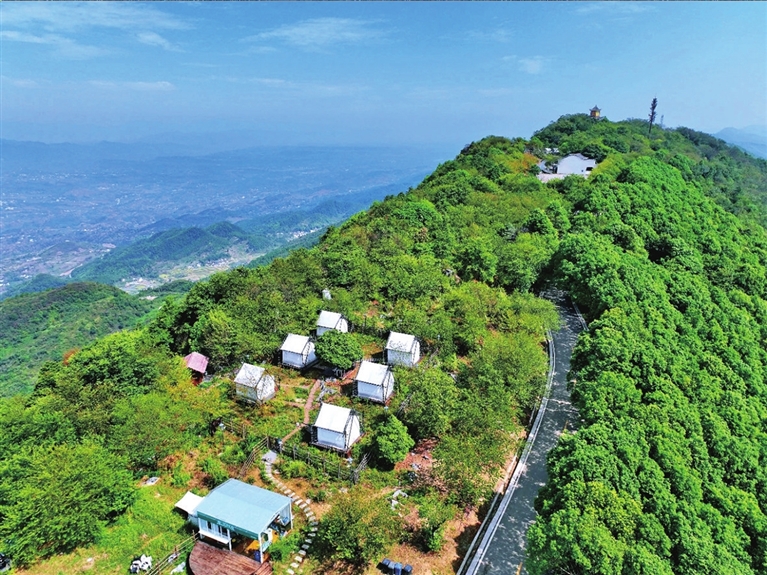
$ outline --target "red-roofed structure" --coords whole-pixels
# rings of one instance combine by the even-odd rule
[[[209,359],[205,356],[197,352],[192,352],[184,358],[186,366],[193,371],[199,373],[200,375],[204,375],[206,371]]]

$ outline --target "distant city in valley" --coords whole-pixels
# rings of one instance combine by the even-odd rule
[[[302,237],[341,220],[389,194],[401,192],[418,183],[435,165],[449,157],[448,149],[395,147],[256,147],[199,154],[188,147],[171,144],[49,144],[3,140],[2,145],[2,211],[3,247],[0,264],[0,294],[43,273],[66,280],[78,268],[134,241],[176,228],[204,227],[226,221],[246,227],[246,232],[257,234],[257,240],[200,252],[203,262],[187,252],[181,260],[168,261],[166,279],[198,279],[217,270],[243,264],[277,246]],[[126,276],[120,287],[146,287],[162,280]]]

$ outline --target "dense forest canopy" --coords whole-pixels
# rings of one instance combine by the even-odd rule
[[[355,335],[366,346],[388,329],[418,335],[425,359],[418,370],[397,370],[397,396],[411,399],[397,415],[371,422],[372,442],[384,460],[397,458],[398,437],[439,438],[427,498],[442,510],[480,504],[486,498],[545,381],[544,327],[556,328],[554,306],[532,294],[554,284],[570,292],[592,324],[580,341],[573,360],[573,396],[584,420],[578,431],[566,433],[548,459],[550,480],[536,504],[541,516],[529,533],[529,572],[538,574],[763,573],[767,568],[767,276],[767,164],[696,131],[656,128],[649,138],[646,122],[594,120],[585,115],[564,116],[527,140],[489,137],[469,145],[454,159],[441,165],[415,189],[386,199],[324,234],[316,247],[299,249],[264,266],[216,274],[177,299],[168,299],[149,327],[104,338],[61,362],[45,364],[33,394],[2,401],[0,440],[0,538],[19,560],[29,562],[97,538],[99,528],[131,505],[131,475],[159,468],[164,458],[195,443],[209,422],[229,409],[226,397],[204,395],[190,385],[180,357],[193,350],[209,355],[211,370],[223,372],[248,362],[271,362],[287,332],[309,333],[321,308],[342,313],[357,327]],[[75,538],[51,527],[58,519],[29,503],[50,494],[51,485],[85,500],[95,487],[68,471],[86,461],[102,476],[108,499],[88,498],[89,511],[98,523]],[[537,163],[577,151],[600,162],[588,180],[574,175],[545,185],[535,178]]]
[[[80,347],[107,334],[132,327],[152,310],[153,305],[149,301],[132,296],[114,287],[93,283],[78,282],[39,293],[26,294],[0,301],[0,369],[3,375],[0,385],[0,396],[9,396],[19,393],[29,393],[33,388],[37,371],[45,361],[60,360],[67,351]]]

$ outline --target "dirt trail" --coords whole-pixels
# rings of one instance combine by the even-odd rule
[[[321,386],[321,382],[318,378],[314,383],[310,391],[305,404],[303,408],[304,412],[303,425],[308,425],[310,418],[310,413],[314,400],[314,398]],[[283,444],[284,444],[302,428],[297,426],[281,440]]]

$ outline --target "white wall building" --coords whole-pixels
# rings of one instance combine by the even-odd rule
[[[316,358],[314,344],[309,337],[289,333],[280,349],[282,356],[282,363],[289,366],[301,369],[315,362]]]
[[[366,361],[362,361],[355,379],[356,391],[356,396],[379,402],[386,403],[392,394],[394,389],[394,377],[390,366]]]
[[[316,324],[318,337],[327,331],[334,330],[346,333],[349,331],[348,322],[340,313],[326,311],[322,310]]]
[[[319,446],[347,452],[361,436],[361,427],[359,415],[353,410],[329,404],[323,403],[312,429],[312,443]]]
[[[237,396],[246,400],[260,403],[271,399],[276,393],[276,382],[274,376],[266,374],[266,370],[262,367],[244,363],[238,373],[234,380]]]
[[[393,365],[403,365],[408,367],[412,367],[416,365],[420,358],[420,344],[414,335],[400,333],[391,331],[386,344],[386,359],[388,364]]]
[[[543,161],[537,165],[542,169],[542,173],[538,174],[537,178],[541,181],[545,183],[552,180],[564,179],[567,175],[579,175],[587,178],[597,164],[596,160],[588,158],[579,153],[575,154],[571,154],[559,160],[557,164],[547,167]]]
[[[574,174],[587,176],[596,166],[597,164],[596,160],[588,158],[579,153],[575,154],[571,154],[559,160],[557,164],[556,173],[560,175],[570,175]]]

